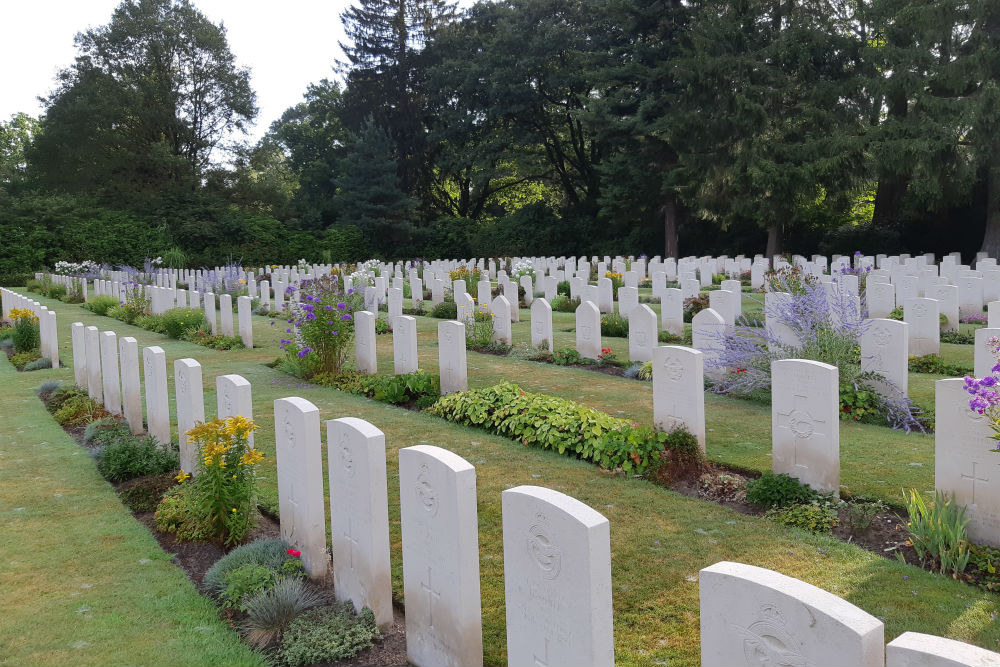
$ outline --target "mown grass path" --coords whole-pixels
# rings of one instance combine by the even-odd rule
[[[617,663],[622,665],[695,664],[699,661],[697,570],[721,560],[733,560],[770,568],[821,586],[886,621],[886,641],[907,630],[946,635],[996,650],[1000,645],[1000,627],[993,621],[1000,598],[952,580],[883,558],[831,538],[815,536],[674,493],[639,479],[628,479],[555,453],[527,448],[472,428],[450,424],[427,414],[411,412],[298,381],[262,365],[278,355],[277,342],[284,333],[283,323],[255,317],[255,350],[219,352],[137,329],[65,304],[38,299],[58,312],[63,358],[70,359],[69,326],[76,320],[137,338],[141,345],[160,345],[166,350],[170,367],[177,358],[192,357],[203,363],[206,415],[215,414],[215,376],[238,372],[253,383],[254,415],[262,427],[255,441],[268,457],[263,464],[263,502],[277,505],[274,462],[273,400],[290,395],[302,396],[319,406],[322,420],[348,416],[364,418],[386,432],[394,592],[402,596],[397,455],[399,448],[426,443],[450,449],[477,466],[485,658],[487,664],[505,664],[505,642],[500,494],[504,489],[525,483],[551,487],[582,500],[609,518],[611,529]],[[503,378],[647,423],[652,419],[650,385],[585,371],[469,353],[470,384],[482,387]],[[933,439],[927,436],[905,436],[881,427],[848,425],[842,430],[843,483],[895,497],[900,482],[926,490],[932,482],[933,465],[909,466],[907,461],[932,461]],[[709,453],[711,457],[769,470],[770,410],[747,402],[711,396],[708,401]],[[418,318],[421,368],[437,370],[436,319]],[[378,341],[380,369],[391,370],[391,336],[381,336]],[[72,379],[69,370],[32,372],[32,387],[49,374]],[[877,461],[886,468],[886,483],[866,461]],[[515,340],[526,340],[528,324],[515,325]]]

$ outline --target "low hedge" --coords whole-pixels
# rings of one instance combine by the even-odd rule
[[[674,438],[674,434],[656,431],[561,398],[524,391],[518,386],[507,381],[490,387],[454,393],[442,398],[431,408],[431,412],[449,421],[474,426],[519,441],[525,446],[535,446],[575,455],[582,459],[594,462],[607,469],[621,469],[629,473],[644,473],[659,462],[663,451],[668,447],[684,457],[697,459],[700,455],[696,439],[680,437]]]

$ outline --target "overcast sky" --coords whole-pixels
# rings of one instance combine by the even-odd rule
[[[344,58],[337,42],[345,40],[338,16],[352,0],[194,0],[194,5],[214,23],[224,22],[230,47],[239,65],[249,67],[260,110],[252,136],[258,139],[286,108],[300,102],[308,83],[336,77],[332,70],[336,60]],[[0,0],[0,119],[5,121],[19,111],[38,116],[42,109],[36,98],[53,90],[56,71],[73,63],[76,53],[72,39],[78,32],[108,23],[120,0]]]

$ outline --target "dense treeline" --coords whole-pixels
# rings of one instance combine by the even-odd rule
[[[209,22],[188,0],[125,0],[107,25],[77,35],[77,61],[61,73],[40,120],[21,114],[0,126],[0,273],[23,270],[57,259],[99,258],[132,263],[169,249],[189,263],[292,261],[301,257],[338,261],[373,256],[461,256],[496,254],[797,252],[953,250],[1000,252],[1000,2],[985,0],[514,0],[478,3],[462,14],[443,0],[358,0],[344,15],[346,61],[337,64],[343,81],[318,81],[253,146],[232,141],[258,113],[248,73],[235,65],[222,28]]]

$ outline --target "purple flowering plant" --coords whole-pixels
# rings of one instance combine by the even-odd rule
[[[842,410],[849,417],[859,396],[879,402],[878,411],[892,427],[907,430],[924,430],[917,417],[917,411],[908,397],[884,376],[872,371],[862,371],[859,341],[870,324],[858,299],[845,290],[831,288],[797,267],[789,267],[767,274],[766,283],[770,291],[785,294],[782,298],[766,301],[763,308],[769,326],[762,327],[742,317],[734,326],[722,328],[711,334],[712,347],[705,363],[706,374],[713,377],[712,391],[746,397],[771,388],[771,363],[783,359],[805,359],[823,362],[838,367]]]
[[[970,394],[969,407],[974,413],[984,416],[991,430],[990,440],[996,445],[991,451],[1000,453],[1000,338],[993,336],[986,342],[998,363],[991,368],[991,374],[981,378],[977,378],[969,376],[965,377],[965,389]]]
[[[351,350],[354,337],[354,311],[363,309],[363,301],[360,295],[352,290],[343,291],[343,283],[337,275],[325,275],[318,278],[302,281],[295,286],[299,296],[298,302],[289,301],[288,321],[291,338],[282,338],[281,345],[289,360],[297,363],[305,378],[320,373],[340,373]]]

